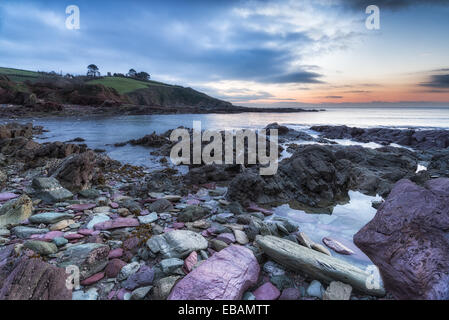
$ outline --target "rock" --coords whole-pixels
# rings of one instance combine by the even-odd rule
[[[42,213],[36,214],[30,217],[29,218],[30,223],[37,224],[53,224],[66,219],[73,219],[74,215],[68,213],[54,212],[46,212]]]
[[[110,261],[109,262],[106,267],[105,272],[106,277],[111,278],[116,278],[118,275],[120,271],[126,264],[127,263],[119,259],[117,259],[115,258]]]
[[[50,230],[54,231],[61,230],[65,229],[71,225],[75,224],[75,221],[71,219],[64,219],[66,220],[62,220],[50,226]]]
[[[61,247],[65,245],[69,242],[66,238],[62,237],[56,237],[52,240],[53,242],[57,247]]]
[[[31,227],[22,226],[18,226],[16,227],[15,227],[11,230],[13,234],[22,239],[26,239],[30,237],[31,235],[40,234],[44,234],[50,231],[47,229],[42,229]]]
[[[95,171],[95,155],[93,151],[88,151],[83,153],[70,155],[63,160],[54,170],[50,172],[51,176],[58,179],[64,187],[74,192],[78,192],[89,188]]]
[[[265,254],[280,264],[299,272],[305,273],[311,277],[329,283],[333,281],[341,281],[349,284],[353,287],[360,291],[370,295],[381,296],[385,295],[385,291],[381,285],[379,288],[373,288],[369,289],[366,285],[368,277],[370,277],[370,273],[353,266],[346,262],[299,245],[291,241],[271,236],[257,236],[256,242]]]
[[[210,242],[211,248],[212,248],[216,251],[220,251],[228,247],[228,244],[220,240],[215,239],[211,239]]]
[[[373,262],[380,270],[386,289],[398,299],[449,299],[449,205],[449,178],[439,178],[427,182],[424,187],[419,186],[408,180],[402,180],[397,183],[383,205],[378,210],[375,217],[354,236],[354,242]]]
[[[81,211],[88,210],[92,209],[96,207],[96,204],[93,204],[88,203],[84,204],[74,204],[69,206],[68,209],[74,210],[77,211]]]
[[[0,231],[0,236],[8,236],[10,235],[10,231],[7,229],[5,229],[1,228]]]
[[[285,275],[279,275],[271,276],[270,278],[270,282],[276,286],[279,290],[282,290],[289,287],[293,287],[294,286],[294,282],[289,277],[284,274]]]
[[[94,189],[87,189],[85,190],[81,190],[79,193],[79,195],[85,198],[90,199],[95,199],[100,196],[100,192],[98,190]]]
[[[32,235],[30,238],[32,239],[44,241],[53,241],[53,239],[59,237],[63,237],[64,235],[64,233],[60,231],[51,231],[45,234]]]
[[[154,269],[151,268],[145,265],[144,265],[140,267],[140,269],[134,274],[130,275],[127,279],[122,285],[125,289],[129,290],[133,290],[139,287],[151,285],[153,282],[155,275]]]
[[[281,276],[285,275],[285,271],[281,266],[276,263],[272,261],[267,261],[263,266],[263,270],[271,276],[271,277],[276,276]]]
[[[315,280],[313,280],[307,288],[306,292],[309,297],[314,297],[320,299],[324,298],[323,297],[324,289],[322,285],[319,281]]]
[[[240,230],[235,229],[233,230],[236,241],[238,243],[242,245],[249,243],[249,240],[245,232]]]
[[[120,228],[129,227],[134,227],[139,226],[139,222],[137,219],[131,218],[116,218],[116,219],[108,221],[98,223],[94,225],[94,229],[97,230],[107,230]]]
[[[91,288],[85,292],[81,290],[74,291],[73,294],[72,300],[88,300],[90,301],[97,300],[98,296],[97,288]]]
[[[147,241],[147,245],[153,253],[161,253],[163,258],[184,258],[189,255],[193,251],[204,250],[208,248],[208,243],[206,239],[201,235],[191,231],[185,230],[176,230],[160,235],[154,236]]]
[[[66,250],[60,258],[58,262],[58,266],[62,267],[66,267],[70,265],[75,265],[79,267],[80,271],[80,280],[83,280],[103,270],[108,262],[109,247],[106,245],[98,243],[88,243],[84,244],[81,244],[70,247]]]
[[[64,269],[58,268],[47,263],[39,259],[21,259],[16,262],[0,268],[0,300],[71,300],[72,296],[71,291],[66,286],[67,275]]]
[[[278,299],[281,293],[280,292],[274,285],[269,282],[267,282],[261,286],[254,291],[253,293],[256,298],[256,300],[274,300]]]
[[[121,269],[119,274],[117,278],[120,281],[126,280],[128,277],[136,273],[140,268],[140,264],[137,262],[133,262],[126,265]]]
[[[350,300],[352,290],[352,286],[339,282],[334,281],[332,282],[331,282],[326,290],[323,295],[323,300]]]
[[[312,245],[315,243],[303,232],[300,232],[296,234],[296,237],[298,241],[301,245],[306,247],[312,249]]]
[[[53,243],[42,241],[33,240],[29,240],[24,243],[24,247],[29,249],[41,255],[47,255],[56,253],[58,251],[57,246]]]
[[[280,297],[279,296],[279,300],[299,300],[299,299],[301,296],[301,294],[299,290],[295,288],[287,288],[283,290]]]
[[[97,223],[98,224],[111,220],[111,219],[108,215],[101,213],[93,216],[93,217],[89,222],[86,227],[88,229],[94,229],[94,227]]]
[[[133,291],[132,291],[130,300],[143,300],[153,287],[154,286],[147,286],[139,288],[138,288]]]
[[[16,198],[20,196],[14,193],[8,192],[2,192],[4,193],[0,193],[0,202],[8,201]]]
[[[73,198],[73,194],[68,190],[62,187],[58,181],[54,178],[40,177],[42,178],[34,178],[32,182],[32,186],[36,191],[36,195],[41,199],[46,202],[58,202]]]
[[[243,293],[256,284],[259,276],[260,268],[258,263],[252,251],[242,246],[233,245],[215,254],[205,261],[176,284],[169,296],[167,300],[237,300],[242,298]]]
[[[184,208],[181,213],[179,213],[178,217],[178,221],[183,222],[189,222],[201,219],[210,213],[210,210],[206,208],[199,206],[189,206],[185,208]]]
[[[159,199],[149,205],[148,207],[148,211],[150,212],[154,212],[158,213],[170,211],[173,207],[171,202],[169,200],[165,199]]]
[[[222,233],[218,235],[216,239],[224,242],[229,245],[230,244],[234,243],[236,240],[233,234],[231,233]]]
[[[153,212],[149,214],[144,216],[139,216],[138,219],[141,224],[149,224],[156,221],[158,218],[158,217],[157,213]]]
[[[355,253],[350,249],[345,246],[336,240],[328,237],[324,237],[322,240],[324,244],[336,252],[345,255],[350,255]]]
[[[138,202],[128,199],[122,201],[122,205],[127,209],[133,214],[137,215],[140,213],[141,209],[141,208]]]
[[[168,275],[172,273],[177,269],[178,269],[184,265],[184,261],[180,259],[176,258],[172,258],[168,259],[164,259],[160,262],[160,266],[161,266],[163,272]]]
[[[189,255],[184,261],[184,271],[187,273],[191,272],[194,268],[198,261],[198,255],[196,251],[194,251],[189,254]]]
[[[180,276],[169,276],[171,277],[167,277],[159,279],[155,282],[153,290],[153,300],[166,300],[175,284],[180,278]]]
[[[121,248],[116,248],[118,249],[111,250],[109,253],[108,257],[109,259],[120,258],[122,255],[123,257],[123,249]]]
[[[332,256],[330,251],[322,245],[317,243],[312,243],[311,248],[312,249],[319,252],[329,256]]]
[[[27,195],[23,195],[18,198],[11,200],[4,204],[0,209],[0,228],[11,224],[18,224],[24,220],[28,219],[31,216],[33,208],[31,199]]]
[[[86,279],[81,282],[81,285],[86,286],[88,286],[94,284],[104,278],[105,274],[104,272],[100,272]]]

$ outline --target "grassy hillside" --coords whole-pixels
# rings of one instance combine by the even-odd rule
[[[30,71],[10,68],[6,68],[0,67],[0,74],[8,76],[9,79],[16,82],[23,82],[26,80],[31,80],[29,81],[37,80],[40,76],[41,75],[37,72]]]
[[[143,89],[147,88],[151,86],[163,86],[170,87],[172,86],[160,82],[152,81],[142,81],[130,78],[116,77],[106,77],[98,79],[93,80],[86,82],[89,84],[101,84],[107,87],[113,88],[121,94],[126,94],[134,91],[139,89]]]

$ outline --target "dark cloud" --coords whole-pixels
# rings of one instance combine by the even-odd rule
[[[324,98],[329,99],[341,99],[344,97],[342,96],[337,96],[333,95],[331,96],[327,96]]]
[[[441,74],[439,75],[433,75],[431,76],[429,81],[424,83],[422,83],[419,85],[426,87],[444,89],[449,89],[449,74]]]
[[[342,4],[347,7],[357,10],[361,10],[365,9],[368,5],[376,5],[382,9],[391,9],[393,10],[400,9],[416,5],[449,5],[449,0],[425,0],[427,1],[419,0],[341,0]]]

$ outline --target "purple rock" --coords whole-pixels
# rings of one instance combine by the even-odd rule
[[[51,231],[45,234],[32,235],[30,238],[31,239],[37,240],[46,241],[48,242],[53,240],[55,238],[60,237],[64,237],[64,233],[60,231]]]
[[[256,300],[276,300],[280,295],[281,294],[279,290],[270,282],[267,282],[261,286],[253,292],[253,293],[256,298]]]
[[[264,214],[265,216],[269,216],[273,214],[273,211],[266,209],[260,207],[253,203],[246,209],[249,211],[256,212],[260,212]]]
[[[85,236],[89,236],[93,234],[94,232],[93,230],[89,229],[80,229],[79,228],[78,233]]]
[[[118,249],[111,250],[109,253],[108,258],[111,259],[116,258],[120,258],[123,254],[123,249],[121,248],[116,248]]]
[[[123,288],[130,290],[134,290],[135,289],[143,286],[147,286],[152,284],[154,279],[154,271],[153,269],[145,265],[140,268],[138,272],[128,277],[126,281],[122,284]]]
[[[216,239],[224,242],[229,245],[230,244],[236,242],[234,234],[230,233],[222,233],[216,237]]]
[[[107,230],[119,228],[130,227],[134,227],[139,226],[139,222],[137,219],[131,218],[119,218],[112,220],[98,223],[93,226],[97,230]]]
[[[242,246],[232,245],[216,253],[205,261],[176,284],[169,296],[167,300],[236,300],[241,299],[244,292],[256,284],[259,275],[260,269],[259,265],[252,251]]]
[[[85,235],[83,235],[76,233],[68,233],[70,234],[65,234],[64,237],[65,239],[70,240],[77,240],[85,237],[83,236]]]
[[[99,281],[104,278],[105,274],[104,272],[100,272],[102,273],[98,273],[86,279],[81,282],[81,285],[86,286],[91,285]]]
[[[127,263],[119,259],[113,259],[111,260],[110,260],[105,269],[105,275],[109,278],[116,278],[120,271],[126,264]]]
[[[70,206],[69,205],[68,209],[79,211],[88,210],[92,209],[96,207],[96,204],[74,204]]]
[[[115,209],[119,208],[119,205],[117,203],[113,202],[112,202],[108,205],[112,208]]]
[[[297,300],[301,297],[301,293],[300,292],[297,288],[287,288],[283,290],[281,295],[279,298],[279,300]]]
[[[3,193],[0,193],[0,200],[1,202],[6,201],[17,198],[18,197],[20,196],[18,195],[13,193],[7,192]]]
[[[176,222],[174,223],[173,224],[173,229],[180,229],[184,228],[185,224],[182,222]]]
[[[409,299],[442,300],[449,299],[449,179],[441,178],[428,181],[424,187],[419,186],[408,180],[400,180],[394,187],[385,202],[381,205],[374,218],[354,236],[354,243],[379,267],[386,290],[392,294],[398,299]]]
[[[322,240],[323,243],[328,247],[338,253],[345,255],[349,255],[354,254],[354,251],[353,251],[338,241],[334,239],[328,237],[324,237]]]
[[[119,300],[123,300],[125,299],[125,295],[128,293],[132,293],[131,292],[122,288],[123,289],[120,289],[117,293],[117,299]]]
[[[149,211],[145,209],[146,210],[142,210],[140,213],[141,216],[145,216],[150,214],[150,212]]]
[[[198,261],[198,256],[196,251],[194,251],[190,253],[190,254],[184,261],[184,271],[187,273],[191,272],[194,266],[195,266]]]

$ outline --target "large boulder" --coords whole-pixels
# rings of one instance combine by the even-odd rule
[[[0,268],[0,300],[71,300],[72,296],[72,292],[66,286],[67,275],[64,269],[56,267],[39,259],[33,259],[19,258]]]
[[[147,241],[147,245],[153,253],[161,253],[164,259],[171,258],[186,258],[191,252],[208,249],[208,241],[200,234],[186,230],[176,230],[160,235],[154,236]]]
[[[31,199],[27,195],[23,195],[16,199],[11,200],[4,204],[0,209],[0,228],[10,224],[18,224],[22,221],[29,218],[31,216],[33,208]]]
[[[61,186],[58,180],[53,177],[39,177],[33,179],[32,183],[32,187],[36,190],[36,196],[46,202],[58,202],[73,198],[73,194],[69,191]]]
[[[244,292],[250,288],[256,285],[259,276],[260,268],[258,263],[252,251],[242,246],[232,245],[215,254],[204,262],[176,284],[169,295],[168,300],[237,300],[241,299]]]
[[[386,200],[379,209],[375,217],[354,236],[354,242],[379,268],[385,284],[386,289],[399,299],[449,299],[449,179],[444,178],[427,181],[424,187],[419,186],[408,180],[402,180],[398,182]]]
[[[359,291],[370,295],[381,296],[385,295],[385,291],[380,284],[378,288],[365,285],[369,282],[370,273],[356,267],[344,261],[306,247],[297,244],[289,240],[283,239],[273,236],[257,236],[256,242],[265,254],[280,264],[294,271],[304,273],[315,279],[328,283],[335,281],[340,281],[348,284]]]

